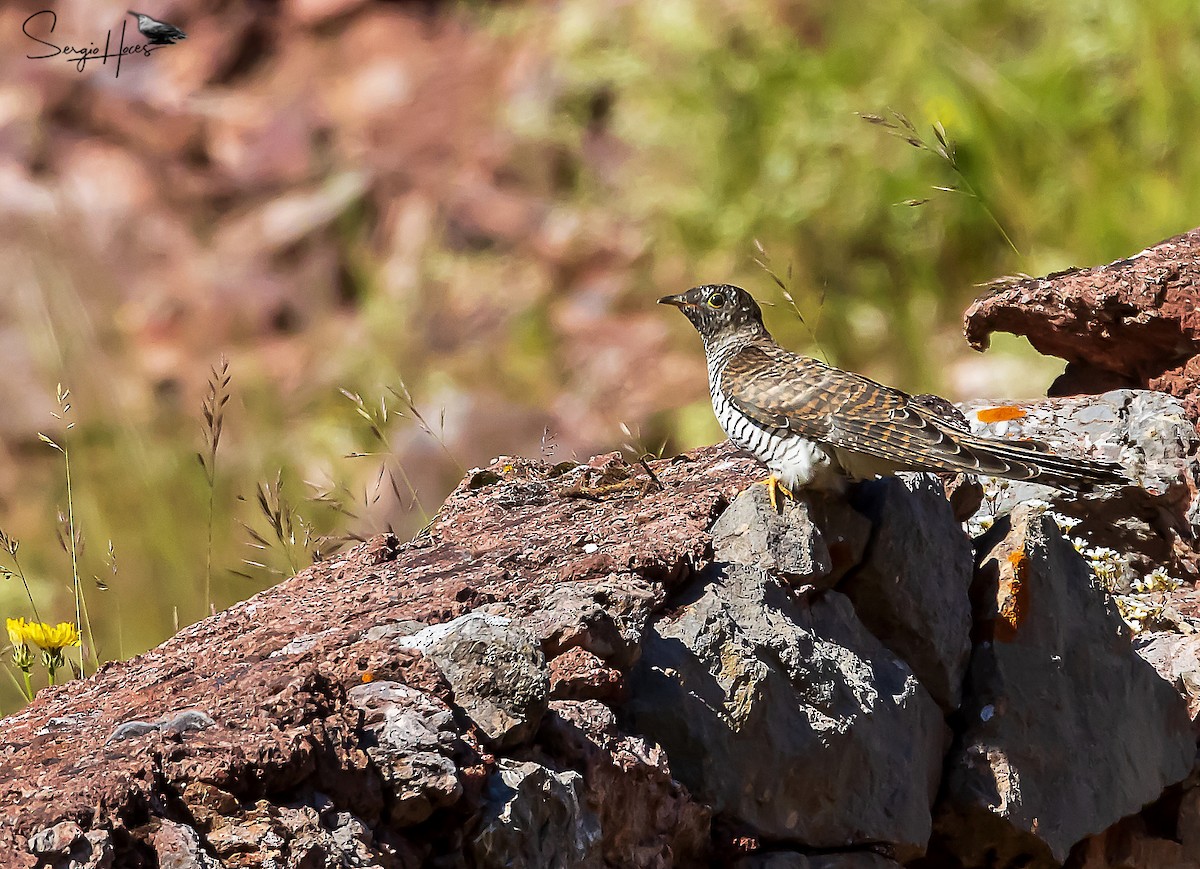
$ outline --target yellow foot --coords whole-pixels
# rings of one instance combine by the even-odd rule
[[[780,480],[774,473],[761,482],[767,487],[770,504],[772,509],[776,512],[780,512],[778,501],[778,493],[781,492],[789,498],[794,500],[795,496]]]

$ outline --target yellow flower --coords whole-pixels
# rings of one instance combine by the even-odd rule
[[[47,651],[56,651],[66,646],[76,646],[80,644],[80,633],[74,624],[69,622],[62,622],[52,627],[47,624],[38,622],[24,625],[23,632],[24,641],[32,643]]]
[[[8,618],[6,621],[7,630],[10,641],[14,647],[22,645],[26,642],[24,633],[26,626],[24,617],[18,619]]]

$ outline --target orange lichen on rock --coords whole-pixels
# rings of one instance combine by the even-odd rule
[[[1028,570],[1029,558],[1023,551],[1015,551],[1008,555],[1001,569],[1000,581],[997,590],[998,616],[995,623],[994,639],[1001,642],[1008,642],[1013,640],[1028,611],[1028,589],[1024,581]]]
[[[975,412],[978,420],[984,423],[994,423],[1008,421],[1022,418],[1027,415],[1026,411],[1019,407],[1012,405],[1007,405],[990,408],[981,409]]]

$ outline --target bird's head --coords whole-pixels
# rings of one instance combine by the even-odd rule
[[[667,304],[677,306],[695,327],[707,344],[740,334],[751,336],[762,334],[765,330],[759,305],[749,293],[743,289],[732,285],[700,285],[681,294],[665,296],[658,300],[659,304]]]

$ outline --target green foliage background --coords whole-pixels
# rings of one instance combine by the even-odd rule
[[[929,332],[957,319],[978,284],[1009,273],[1037,274],[1116,259],[1196,224],[1200,169],[1193,146],[1200,124],[1200,19],[1186,2],[930,3],[878,0],[858,5],[690,0],[612,5],[578,1],[566,3],[553,31],[564,61],[564,76],[582,99],[600,81],[611,83],[617,133],[634,147],[626,176],[638,180],[617,191],[624,209],[656,226],[656,250],[673,245],[697,275],[720,274],[757,286],[764,283],[748,257],[753,237],[762,241],[778,267],[788,262],[809,301],[824,290],[822,343],[844,366],[870,367],[883,344],[909,386],[938,387],[940,363],[928,353]],[[930,189],[957,181],[942,162],[863,123],[858,113],[884,113],[888,107],[902,112],[924,129],[940,121],[950,133],[965,171],[1016,243],[1020,256],[1010,250],[975,200]],[[569,143],[579,135],[579,112],[555,117],[554,131]],[[916,209],[898,203],[927,197],[932,201]],[[805,341],[804,331],[792,327],[792,341]]]

